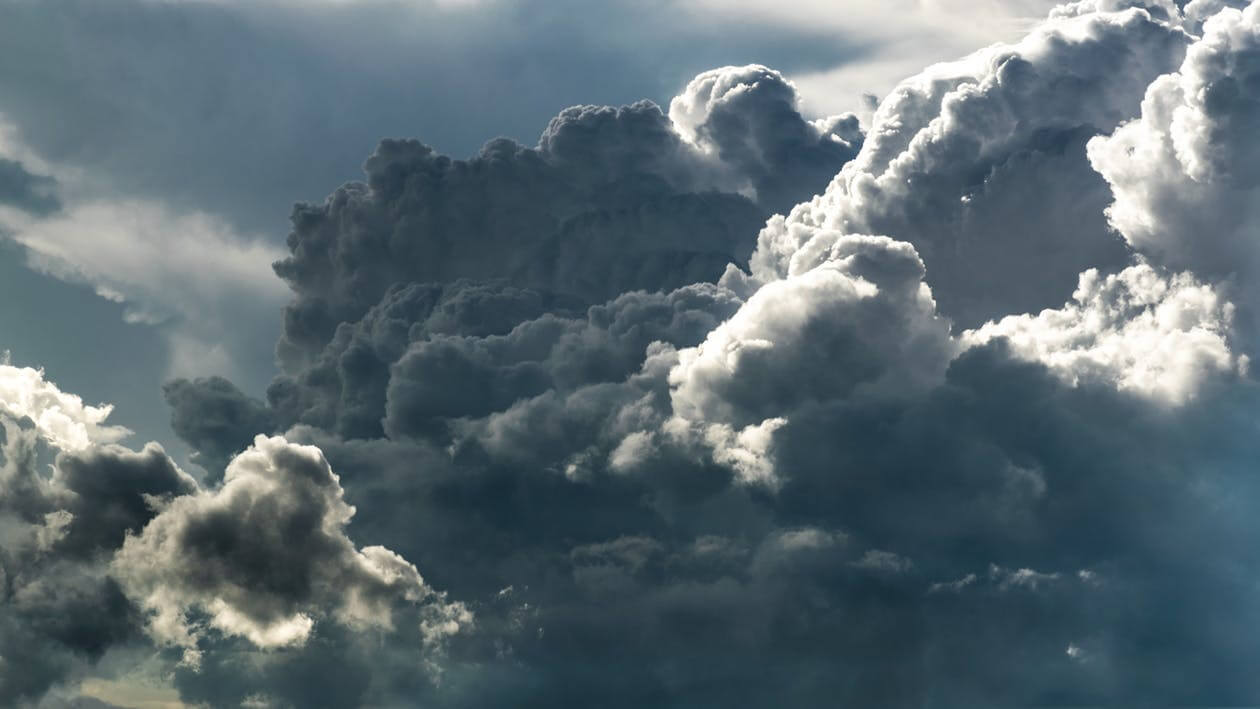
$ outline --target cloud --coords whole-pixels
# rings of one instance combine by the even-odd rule
[[[257,434],[275,429],[274,414],[261,402],[248,397],[229,381],[221,377],[211,377],[191,380],[177,379],[169,381],[162,390],[171,412],[171,428],[195,449],[193,460],[213,476],[217,478],[236,454],[247,448]]]
[[[1256,689],[1245,667],[1225,661],[1260,651],[1232,619],[1257,613],[1245,580],[1252,559],[1220,552],[1252,532],[1246,499],[1256,392],[1226,283],[1134,257],[1106,227],[1107,183],[1091,170],[1084,145],[1138,113],[1145,85],[1179,64],[1195,42],[1176,8],[1067,7],[1016,45],[994,47],[906,82],[881,106],[866,141],[824,194],[767,223],[749,267],[729,255],[699,284],[682,270],[610,279],[604,259],[680,262],[673,241],[611,239],[641,228],[548,231],[542,258],[529,239],[491,241],[498,223],[482,216],[548,183],[532,175],[573,174],[606,190],[528,206],[597,211],[574,222],[585,229],[626,203],[717,185],[763,199],[779,135],[758,123],[795,104],[788,84],[762,68],[725,69],[698,78],[664,116],[655,106],[569,110],[554,121],[536,150],[497,142],[473,162],[446,162],[418,144],[385,144],[369,164],[369,181],[295,214],[294,256],[278,267],[298,292],[285,333],[289,369],[269,391],[269,404],[287,438],[320,446],[359,511],[346,529],[397,550],[476,613],[477,625],[449,641],[440,687],[421,696],[440,706],[587,704],[615,692],[624,705],[879,703],[892,706],[1243,700]],[[237,677],[207,639],[202,671],[224,684],[183,683],[189,701],[264,690],[292,703],[307,695],[280,682],[281,666]],[[461,224],[464,194],[478,208],[468,242],[420,251],[453,230],[416,224]],[[391,702],[390,669],[359,664],[364,695]],[[810,156],[822,134],[801,121],[784,155]],[[580,253],[559,277],[514,264]],[[1189,679],[1175,671],[1196,655],[1221,659]],[[222,387],[243,422],[258,409]],[[318,651],[363,660],[354,643]],[[1155,633],[1170,640],[1158,653],[1141,640]],[[443,204],[442,223],[416,205]]]
[[[1192,46],[1178,69],[1155,80],[1146,91],[1139,118],[1089,142],[1090,162],[1109,183],[1116,198],[1107,211],[1110,222],[1132,247],[1171,269],[1189,269],[1200,277],[1218,280],[1230,279],[1250,310],[1255,307],[1254,283],[1260,256],[1253,239],[1258,219],[1255,199],[1260,177],[1255,167],[1258,148],[1249,131],[1260,115],[1260,96],[1254,86],[1260,70],[1253,57],[1260,42],[1257,20],[1260,11],[1254,3],[1242,10],[1226,7],[1203,22],[1203,37]]]
[[[445,602],[423,582],[415,566],[382,546],[356,548],[343,532],[355,509],[344,502],[339,481],[318,449],[261,436],[229,465],[220,490],[175,498],[139,534],[126,539],[110,567],[124,589],[148,614],[147,630],[158,642],[185,648],[185,663],[199,663],[198,632],[185,617],[193,609],[207,614],[210,627],[227,635],[243,636],[261,649],[305,644],[317,619],[329,616],[350,627],[393,629],[395,603]],[[472,620],[469,612],[456,607],[438,612],[453,627],[422,625],[427,637],[434,641]]]
[[[48,438],[53,445],[66,450],[75,451],[84,449],[93,444],[115,442],[131,434],[126,428],[105,423],[113,408],[107,405],[95,406],[86,405],[78,396],[60,391],[55,385],[45,379],[42,371],[25,367],[16,367],[9,365],[6,358],[0,365],[0,411],[13,419],[30,419],[42,435]]]
[[[300,296],[288,309],[279,354],[288,369],[298,367],[332,339],[338,323],[359,321],[392,284],[453,282],[459,279],[506,279],[511,285],[594,305],[631,290],[666,290],[719,277],[727,264],[741,261],[751,246],[749,236],[787,192],[796,200],[816,189],[855,152],[861,136],[850,118],[819,128],[796,112],[794,88],[778,74],[759,67],[723,70],[728,83],[755,77],[756,91],[737,91],[712,106],[678,124],[649,101],[619,108],[586,106],[567,109],[551,121],[535,149],[503,139],[492,141],[471,161],[452,160],[415,141],[384,140],[366,164],[367,183],[345,185],[321,205],[305,204],[295,210],[289,244],[291,255],[276,264],[276,271]],[[711,149],[686,141],[699,129]],[[687,91],[699,92],[716,74],[698,80]],[[795,148],[805,150],[795,162],[785,161]],[[750,186],[756,202],[735,192]],[[483,258],[489,250],[499,255],[493,262]],[[830,138],[838,129],[844,140]]]
[[[801,120],[797,88],[775,71],[762,66],[751,65],[744,67],[729,67],[699,74],[669,105],[669,116],[672,126],[685,141],[731,165],[739,177],[750,182],[745,188],[772,211],[786,210],[833,177],[838,168],[855,154],[864,138],[853,113],[808,123]]]
[[[96,550],[112,537],[118,542],[127,529],[138,529],[148,518],[144,493],[168,493],[181,475],[171,466],[159,470],[147,465],[159,448],[113,465],[110,459],[119,451],[109,442],[127,432],[104,425],[109,408],[83,407],[78,397],[60,391],[37,371],[0,366],[9,383],[0,389],[0,422],[3,426],[0,473],[0,628],[0,701],[13,705],[38,699],[51,686],[102,657],[108,648],[135,639],[135,618],[131,605],[103,568]],[[37,470],[49,444],[60,451],[50,478]],[[104,485],[97,475],[122,473]],[[140,463],[134,470],[125,467],[131,462]]]
[[[999,338],[1007,340],[1016,356],[1043,363],[1074,386],[1084,379],[1095,379],[1163,401],[1177,404],[1194,395],[1205,380],[1230,372],[1247,373],[1249,357],[1231,350],[1234,306],[1210,286],[1199,283],[1186,273],[1167,278],[1146,264],[1129,267],[1118,274],[1102,277],[1095,269],[1083,273],[1072,303],[1059,310],[1046,310],[1037,315],[1010,316],[964,334],[963,340],[974,346]]]
[[[818,232],[885,234],[914,244],[927,266],[928,280],[944,314],[966,328],[991,318],[1053,306],[1069,294],[1079,272],[1089,267],[1117,268],[1125,262],[1126,252],[1099,215],[1110,198],[1106,185],[1089,167],[1083,145],[1093,135],[1110,130],[1136,112],[1145,85],[1180,62],[1190,38],[1176,25],[1160,21],[1141,8],[1119,12],[1095,12],[1044,22],[1017,43],[993,46],[956,62],[938,64],[901,83],[878,107],[863,152],[838,174],[825,193],[794,208],[786,218],[773,220],[762,230],[751,264],[754,277],[764,282],[794,273],[791,258]]]
[[[255,328],[272,319],[282,304],[285,289],[268,274],[266,264],[275,254],[269,247],[242,237],[221,221],[203,213],[176,214],[159,204],[139,201],[67,201],[60,213],[44,218],[23,217],[5,221],[10,237],[27,249],[29,266],[70,282],[89,284],[101,296],[124,304],[127,322],[152,325],[170,324],[176,336],[200,341],[202,353],[217,346],[230,352],[217,362],[207,361],[215,369],[231,374],[241,371],[236,359]],[[206,370],[185,358],[172,362],[173,373],[186,373],[181,366],[203,374]],[[255,315],[241,318],[252,309]]]
[[[940,378],[952,352],[947,322],[937,316],[931,293],[923,284],[924,266],[911,245],[881,237],[837,236],[828,244],[813,244],[817,266],[757,290],[732,317],[711,332],[700,346],[680,353],[680,364],[670,372],[672,409],[681,417],[698,421],[729,422],[739,427],[783,414],[808,401],[912,390],[930,385]],[[803,378],[805,372],[820,376]]]
[[[234,457],[221,487],[207,491],[177,466],[156,442],[137,452],[111,442],[126,431],[104,425],[110,408],[83,407],[78,397],[62,392],[37,371],[2,366],[10,385],[0,389],[0,419],[4,432],[0,463],[0,623],[5,630],[0,648],[0,697],[6,703],[38,700],[51,686],[85,674],[111,650],[127,651],[141,642],[143,630],[160,643],[182,648],[186,663],[197,665],[197,640],[207,631],[190,613],[205,613],[213,632],[244,638],[258,647],[273,648],[305,643],[319,619],[331,618],[350,631],[392,633],[401,612],[412,627],[406,633],[417,653],[438,653],[450,637],[472,624],[472,612],[423,583],[415,566],[382,546],[357,547],[343,532],[355,509],[343,501],[341,486],[318,450],[260,436],[248,450]],[[40,460],[53,454],[49,475],[39,472]],[[211,390],[216,381],[197,384]]]
[[[191,704],[512,706],[1005,706],[1247,702],[1256,695],[1256,388],[1240,280],[1110,233],[1130,185],[1099,158],[1127,133],[1148,126],[1153,98],[1195,71],[1242,75],[1255,11],[1076,2],[1053,15],[1016,44],[998,45],[905,81],[880,105],[866,138],[849,140],[846,121],[806,121],[783,77],[758,65],[702,74],[667,115],[653,103],[565,110],[550,124],[535,149],[503,139],[468,161],[451,160],[416,141],[384,141],[367,163],[367,182],[295,210],[289,255],[275,267],[294,291],[278,349],[285,367],[263,404],[224,379],[180,380],[167,387],[174,423],[219,483],[198,486],[154,448],[136,452],[90,439],[37,474],[40,435],[15,427],[0,494],[5,495],[6,577],[49,581],[64,574],[127,609],[93,635],[95,649],[155,643],[184,700]],[[1168,150],[1204,193],[1233,189],[1251,133],[1230,128],[1246,93],[1174,93],[1170,116],[1221,111],[1215,132],[1190,131]],[[33,695],[83,665],[29,591],[10,607],[13,627],[60,644]],[[1170,161],[1135,161],[1134,196],[1148,181],[1181,180]],[[1204,258],[1238,234],[1201,228]],[[825,165],[843,162],[829,186],[810,187]]]

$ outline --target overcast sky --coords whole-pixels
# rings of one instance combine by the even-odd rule
[[[1260,702],[1256,535],[1257,356],[1260,261],[1260,6],[1233,0],[965,0],[860,2],[716,0],[0,0],[0,481],[0,705],[48,709],[130,707],[937,706],[1242,705]]]

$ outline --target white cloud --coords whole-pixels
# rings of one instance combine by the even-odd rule
[[[1255,238],[1260,226],[1260,142],[1254,138],[1260,115],[1260,66],[1255,59],[1260,48],[1260,3],[1254,3],[1244,10],[1225,8],[1204,23],[1202,38],[1192,45],[1178,71],[1159,78],[1148,87],[1139,118],[1089,143],[1089,159],[1110,185],[1116,199],[1107,212],[1113,225],[1134,248],[1173,270],[1189,269],[1201,277],[1220,280],[1232,277],[1250,305],[1260,301],[1255,278],[1260,275],[1260,242]]]
[[[1231,351],[1230,340],[1234,307],[1213,288],[1184,273],[1166,277],[1144,263],[1105,277],[1093,269],[1082,274],[1072,302],[1057,310],[1046,310],[1037,315],[1013,315],[962,334],[962,341],[972,347],[999,337],[1007,338],[1016,356],[1043,364],[1073,386],[1085,381],[1101,383],[1176,405],[1191,399],[1209,376],[1232,372],[1245,373],[1249,358]]]
[[[42,370],[11,366],[4,358],[0,358],[0,412],[18,419],[28,418],[33,421],[40,435],[61,450],[74,452],[85,449],[92,445],[115,442],[131,434],[127,428],[104,423],[114,408],[106,403],[96,406],[86,405],[78,395],[63,392],[53,383],[46,380]]]

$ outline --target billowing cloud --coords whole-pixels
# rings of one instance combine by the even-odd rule
[[[800,121],[799,98],[794,86],[775,71],[761,66],[729,67],[703,73],[691,81],[682,93],[670,102],[669,115],[672,126],[684,140],[731,166],[746,185],[739,186],[773,211],[784,211],[801,200],[801,195],[820,190],[842,164],[854,155],[863,138],[856,115],[850,114],[809,122]]]
[[[685,270],[609,271],[604,261],[683,264],[674,237],[658,241],[635,226],[583,231],[646,194],[628,185],[664,184],[670,201],[705,183],[760,209],[786,166],[827,154],[824,127],[770,117],[795,111],[789,85],[762,68],[726,69],[699,76],[663,115],[655,106],[570,110],[556,119],[535,152],[497,142],[473,163],[445,163],[417,144],[386,143],[369,164],[369,181],[297,212],[291,258],[277,267],[298,293],[281,344],[289,369],[268,392],[274,424],[327,454],[359,512],[346,529],[397,550],[476,613],[476,625],[450,640],[440,687],[423,690],[424,702],[447,706],[588,704],[687,706],[733,704],[1009,705],[1133,701],[1240,701],[1258,689],[1242,662],[1260,649],[1231,619],[1260,613],[1247,589],[1252,555],[1222,553],[1253,532],[1246,507],[1256,392],[1230,286],[1211,275],[1152,258],[1138,262],[1106,222],[1112,192],[1087,160],[1086,142],[1138,115],[1147,85],[1197,51],[1196,21],[1169,5],[1081,4],[1064,8],[1018,44],[994,47],[906,82],[879,108],[867,140],[822,195],[768,221],[746,270],[729,231],[712,237],[726,249],[699,284]],[[567,210],[596,210],[539,241],[498,241],[484,205],[512,204],[522,183],[465,176],[512,168],[553,175],[560,167],[606,189],[598,195],[565,194]],[[279,664],[242,679],[206,645],[202,672],[223,686],[185,680],[185,696],[195,701],[256,690],[293,703],[308,695],[283,683]],[[218,392],[236,421],[267,417],[227,386],[182,382],[174,390]],[[362,696],[392,701],[382,667],[364,671]],[[205,439],[227,451],[246,435],[246,425],[217,427]],[[476,225],[467,241],[421,252],[464,220]],[[581,255],[561,276],[519,263]],[[1178,671],[1193,656],[1220,660],[1190,679]],[[191,422],[198,397],[175,397],[177,416]],[[1169,640],[1158,652],[1142,640],[1154,634]],[[476,249],[495,248],[501,259],[476,259]],[[347,658],[353,643],[323,651]]]
[[[1260,114],[1259,65],[1255,58],[1260,47],[1259,8],[1254,3],[1242,10],[1226,7],[1203,22],[1203,37],[1192,46],[1178,70],[1157,78],[1146,91],[1139,117],[1107,136],[1094,139],[1089,145],[1089,160],[1111,185],[1115,200],[1106,210],[1111,222],[1133,248],[1174,269],[1188,269],[1205,278],[1219,280],[1231,279],[1252,308],[1256,302],[1255,284],[1260,262],[1255,236],[1260,220],[1257,208],[1260,185],[1260,145],[1250,136]]]
[[[351,627],[393,628],[395,603],[417,604],[442,598],[424,583],[414,565],[382,546],[356,548],[343,532],[355,509],[344,502],[339,481],[318,449],[260,436],[252,447],[236,457],[228,467],[220,490],[175,498],[139,534],[128,538],[112,562],[112,570],[125,592],[148,613],[147,630],[159,642],[185,648],[185,663],[199,663],[198,634],[186,616],[194,610],[207,614],[210,627],[227,635],[243,636],[261,649],[305,644],[318,617],[330,616]],[[437,616],[458,626],[473,619],[461,606],[437,610]],[[427,632],[436,641],[444,628]]]
[[[86,405],[78,396],[60,391],[55,385],[45,379],[42,371],[25,367],[14,367],[4,358],[0,363],[0,411],[15,419],[30,419],[42,434],[58,447],[70,451],[81,450],[92,444],[118,441],[131,433],[126,428],[105,423],[113,408],[107,405],[95,406]]]
[[[1053,306],[1070,295],[1078,273],[1090,267],[1119,268],[1127,258],[1121,241],[1110,235],[1101,214],[1111,195],[1085,158],[1084,145],[1091,136],[1109,131],[1135,113],[1148,82],[1179,64],[1191,38],[1176,25],[1159,19],[1144,9],[1134,8],[1118,12],[1093,12],[1046,21],[1017,44],[994,46],[960,61],[937,65],[901,83],[878,107],[863,152],[840,172],[824,194],[794,208],[786,218],[772,220],[761,233],[751,264],[753,276],[765,282],[794,273],[793,258],[817,232],[889,234],[915,245],[927,267],[927,279],[944,313],[963,326],[976,326],[986,319]]]
[[[0,648],[0,698],[7,704],[37,700],[51,685],[85,673],[110,650],[136,647],[145,632],[159,644],[180,648],[189,667],[198,664],[198,639],[207,632],[240,637],[263,649],[304,643],[317,622],[330,618],[351,632],[393,633],[405,613],[416,655],[439,652],[448,638],[473,624],[472,612],[424,584],[415,566],[382,546],[355,547],[343,530],[355,510],[343,501],[341,486],[318,450],[260,436],[252,447],[234,457],[221,487],[203,490],[154,442],[137,452],[112,442],[128,432],[104,424],[110,408],[84,407],[78,397],[61,391],[38,371],[0,366],[10,383],[0,390],[0,419],[4,433],[0,464],[0,624],[5,630]],[[47,475],[38,469],[49,453],[53,456]]]
[[[247,396],[231,382],[221,377],[210,377],[191,380],[177,379],[169,382],[162,388],[166,401],[171,410],[171,428],[195,449],[193,460],[216,478],[221,474],[232,457],[246,448],[258,433],[270,431],[276,427],[274,414],[261,402]]]
[[[752,66],[722,70],[695,80],[666,115],[650,101],[619,108],[585,106],[567,109],[551,121],[535,149],[504,139],[489,142],[471,161],[452,160],[415,141],[384,141],[366,164],[367,182],[346,185],[321,204],[300,205],[294,213],[289,256],[276,264],[276,271],[300,296],[287,310],[279,355],[290,370],[301,367],[333,338],[338,323],[359,321],[381,298],[391,284],[454,282],[459,279],[505,279],[510,285],[572,300],[579,306],[602,302],[629,290],[667,290],[719,277],[727,264],[742,261],[752,246],[750,236],[770,212],[816,191],[856,152],[862,137],[851,117],[816,126],[797,112],[795,88],[776,72]]]
[[[654,104],[571,108],[556,116],[534,149],[496,139],[471,161],[450,160],[417,141],[385,140],[366,164],[368,178],[295,210],[289,253],[275,268],[294,293],[278,346],[284,369],[262,403],[223,378],[177,380],[165,388],[176,428],[211,475],[195,484],[155,446],[137,452],[88,436],[81,450],[61,452],[49,476],[36,475],[41,427],[13,428],[2,488],[22,561],[10,578],[82,578],[92,608],[114,598],[126,622],[98,630],[98,647],[155,646],[184,702],[224,706],[966,706],[1247,703],[1260,695],[1255,513],[1260,390],[1252,376],[1245,232],[1194,220],[1247,217],[1240,192],[1256,137],[1247,129],[1246,68],[1259,11],[1218,5],[1087,1],[1061,7],[1022,39],[911,77],[881,103],[864,138],[849,119],[804,120],[793,84],[764,66],[730,67],[699,75],[664,112]],[[75,656],[32,605],[12,604],[13,626],[61,642],[60,658]],[[1195,212],[1185,232],[1156,210]],[[51,663],[44,686],[71,671]]]
[[[964,341],[977,345],[999,338],[1007,340],[1015,355],[1044,364],[1074,386],[1084,379],[1098,379],[1117,387],[1176,404],[1195,394],[1206,379],[1232,372],[1246,374],[1250,357],[1235,351],[1232,345],[1234,306],[1210,286],[1196,282],[1188,273],[1166,278],[1145,264],[1129,267],[1118,274],[1102,277],[1095,269],[1083,273],[1072,303],[1059,310],[1046,310],[1037,315],[1010,316],[964,334]]]

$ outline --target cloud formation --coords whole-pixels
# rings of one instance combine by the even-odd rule
[[[195,668],[199,660],[198,642],[209,633],[224,637],[241,636],[260,649],[305,643],[316,624],[330,618],[353,631],[393,632],[400,605],[405,607],[416,652],[437,652],[447,638],[473,623],[471,611],[424,584],[415,566],[382,546],[355,547],[343,530],[355,510],[343,501],[341,487],[319,450],[260,436],[250,448],[233,458],[221,487],[203,490],[153,442],[137,452],[112,442],[129,432],[104,425],[109,408],[83,407],[79,398],[62,392],[38,372],[0,364],[0,421],[5,429],[0,482],[0,587],[0,622],[6,630],[0,649],[0,696],[8,704],[37,700],[51,685],[83,673],[112,649],[134,647],[144,631],[159,645],[181,648],[184,663]],[[51,474],[40,473],[40,460],[52,455]]]
[[[1185,32],[1137,7],[1116,12],[1090,12],[1047,20],[1016,44],[994,46],[960,61],[937,65],[902,83],[881,103],[862,153],[839,173],[825,193],[794,208],[786,218],[773,220],[762,230],[751,263],[753,276],[763,282],[795,273],[792,259],[817,232],[891,234],[916,246],[928,268],[928,279],[945,315],[968,327],[1005,314],[1035,311],[1061,303],[1071,292],[1078,273],[1090,267],[1117,268],[1126,261],[1124,245],[1110,234],[1101,213],[1111,197],[1106,185],[1090,168],[1082,147],[1091,136],[1110,131],[1136,112],[1147,83],[1178,65],[1191,39]]]
[[[1248,73],[1260,8],[1089,1],[1061,7],[1025,37],[909,78],[881,103],[864,137],[850,119],[804,120],[793,85],[760,65],[702,73],[664,112],[654,104],[571,108],[557,115],[534,148],[496,139],[471,161],[450,160],[415,140],[385,140],[366,164],[367,180],[295,209],[288,255],[275,269],[294,291],[277,348],[284,368],[262,403],[221,377],[174,381],[165,388],[175,425],[209,475],[198,485],[153,446],[138,453],[85,433],[81,449],[61,452],[46,480],[31,463],[63,425],[38,424],[45,409],[65,406],[75,427],[97,415],[53,389],[37,399],[6,395],[8,413],[34,422],[9,434],[3,506],[26,558],[7,578],[81,578],[89,608],[115,599],[126,621],[97,631],[96,651],[154,643],[186,703],[287,706],[1006,706],[1247,703],[1259,695],[1254,511],[1259,389],[1252,376],[1247,235]],[[14,591],[6,619],[86,666],[93,658],[45,626],[49,611]],[[72,670],[51,660],[31,697]],[[29,373],[9,389],[48,390]]]
[[[1201,39],[1192,46],[1178,70],[1161,76],[1147,88],[1139,116],[1108,136],[1091,140],[1088,153],[1092,164],[1111,186],[1115,201],[1106,209],[1110,222],[1134,249],[1173,269],[1189,269],[1214,280],[1230,279],[1253,308],[1259,255],[1254,237],[1260,218],[1256,208],[1260,177],[1256,167],[1259,147],[1249,134],[1260,114],[1260,92],[1255,88],[1260,71],[1254,56],[1260,47],[1259,10],[1254,3],[1242,10],[1226,6],[1203,23]]]
[[[602,270],[596,245],[619,250],[641,242],[557,241],[556,254],[583,254],[561,283],[513,265],[535,257],[528,239],[497,247],[503,258],[479,261],[451,246],[431,260],[396,255],[432,241],[409,209],[353,211],[362,219],[323,216],[394,193],[378,150],[371,183],[337,193],[308,226],[298,210],[292,258],[278,267],[299,293],[281,347],[294,347],[289,372],[272,386],[268,403],[291,438],[316,443],[345,475],[346,493],[361,510],[349,526],[400,551],[477,612],[477,626],[450,644],[441,687],[425,700],[451,706],[611,703],[667,705],[875,703],[979,706],[1128,701],[1240,701],[1257,689],[1233,658],[1258,650],[1221,620],[1258,611],[1232,569],[1253,560],[1218,553],[1253,527],[1233,496],[1250,489],[1245,476],[1254,389],[1228,283],[1192,265],[1137,259],[1107,227],[1108,183],[1092,171],[1085,144],[1139,114],[1146,85],[1200,51],[1193,20],[1174,8],[1077,5],[1062,10],[1018,44],[995,47],[907,81],[883,103],[860,150],[822,194],[767,222],[745,271],[732,241],[705,283],[686,285],[686,273],[651,282],[597,280],[659,293],[605,293],[572,279]],[[536,152],[512,151],[522,165],[586,156],[570,166],[596,185],[633,174],[684,190],[704,183],[761,200],[776,190],[760,180],[816,153],[818,137],[783,139],[784,121],[767,119],[793,100],[762,70],[730,69],[699,76],[664,116],[653,107],[569,110],[554,122]],[[1222,661],[1190,678],[1171,670],[1197,654]],[[647,153],[626,150],[629,125],[661,146]],[[502,181],[490,204],[516,196],[516,184]],[[623,187],[590,200],[641,199]],[[1142,643],[1153,632],[1170,639],[1159,653]],[[796,137],[827,135],[798,122]],[[189,698],[213,697],[189,682]]]
[[[795,88],[779,74],[761,66],[729,67],[700,77],[672,104],[670,117],[649,101],[619,108],[576,106],[554,117],[533,149],[502,138],[490,142],[471,161],[451,160],[416,141],[384,140],[365,165],[367,182],[345,185],[321,204],[300,205],[294,212],[289,256],[276,264],[276,271],[300,296],[288,307],[279,354],[287,369],[299,368],[332,339],[338,323],[359,321],[391,285],[498,279],[548,295],[573,299],[578,306],[599,303],[631,290],[666,290],[719,277],[728,263],[742,261],[751,246],[750,236],[767,215],[819,189],[860,147],[861,135],[852,116],[813,124],[797,111]]]
[[[355,510],[344,502],[339,481],[318,449],[260,436],[251,448],[234,458],[219,490],[174,498],[136,535],[128,538],[114,557],[111,569],[126,593],[148,614],[147,631],[160,643],[184,648],[184,663],[199,664],[198,632],[187,620],[193,609],[208,615],[208,626],[226,635],[244,637],[260,649],[301,645],[309,638],[317,616],[330,615],[350,627],[394,628],[393,605],[399,601],[418,605],[439,595],[424,584],[415,566],[382,546],[356,548],[343,531]],[[440,608],[435,614],[456,624],[471,622],[473,616],[460,606]]]

